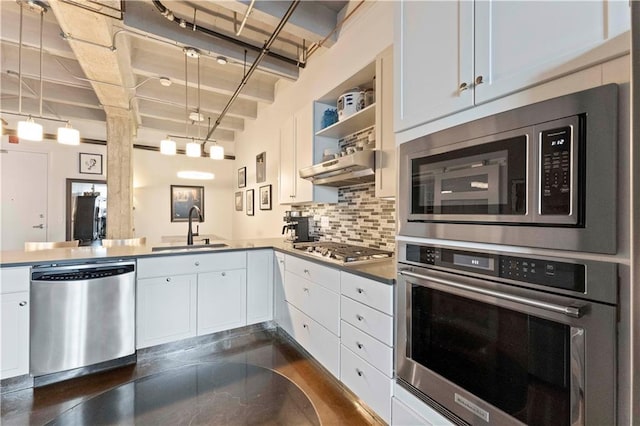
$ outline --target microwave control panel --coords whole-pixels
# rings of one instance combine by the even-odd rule
[[[572,148],[573,142],[571,125],[540,132],[540,190],[541,194],[540,201],[540,215],[571,215],[571,189]]]
[[[407,244],[406,249],[406,261],[428,266],[434,266],[448,270],[472,272],[504,279],[540,285],[585,293],[585,265],[547,260],[453,249],[430,246]]]

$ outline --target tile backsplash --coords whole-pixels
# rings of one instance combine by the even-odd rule
[[[395,250],[395,235],[396,231],[395,214],[395,201],[375,198],[375,183],[370,184],[339,188],[338,203],[302,205],[292,206],[294,210],[300,211],[303,216],[314,216],[314,224],[312,231],[313,236],[321,241],[333,241],[389,250]]]

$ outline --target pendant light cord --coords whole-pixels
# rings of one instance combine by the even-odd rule
[[[43,71],[43,32],[44,12],[42,9],[40,12],[40,73],[39,77],[40,83],[40,88],[39,111],[39,115],[42,116],[43,100],[43,81],[42,77]]]
[[[197,110],[198,118],[197,116],[198,122],[197,128],[198,130],[198,138],[200,138],[200,133],[201,113],[200,92],[200,55],[198,55],[197,62]]]
[[[19,112],[21,115],[22,111],[22,46],[23,24],[23,8],[21,5],[20,10],[19,35],[19,62],[18,66],[19,70],[18,69],[19,75]]]
[[[186,54],[184,55],[185,61],[185,136],[188,136],[188,76],[187,71],[188,73],[187,64],[187,56]]]

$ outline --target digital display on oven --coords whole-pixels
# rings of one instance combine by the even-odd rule
[[[464,254],[454,253],[453,256],[453,264],[463,266],[475,268],[492,271],[494,270],[494,259],[475,255],[468,255]]]

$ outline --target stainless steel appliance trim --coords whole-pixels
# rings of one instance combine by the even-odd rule
[[[462,284],[449,280],[431,276],[427,276],[406,271],[399,271],[399,275],[404,275],[423,280],[428,280],[451,287],[469,291],[480,294],[497,298],[511,301],[559,313],[579,319],[582,315],[582,306],[566,306],[543,302],[523,297],[511,295],[506,293],[479,288],[468,285]]]
[[[617,210],[618,87],[615,83],[598,87],[529,105],[466,123],[418,138],[399,146],[398,236],[404,236],[522,246],[600,253],[615,254],[617,250]],[[538,126],[542,124],[577,115],[586,115],[586,125],[578,130],[586,140],[584,178],[584,226],[577,227],[564,224],[541,224],[537,226],[528,225],[524,219],[517,227],[513,223],[495,224],[495,217],[477,217],[478,223],[456,222],[452,217],[444,218],[442,222],[413,222],[424,218],[411,215],[408,197],[411,186],[410,159],[429,151],[434,154],[456,149],[482,136],[491,137],[507,130]],[[535,210],[528,206],[527,210],[532,217]]]
[[[570,423],[574,425],[595,424],[614,424],[616,417],[616,393],[615,389],[616,365],[616,307],[599,303],[590,303],[581,318],[576,318],[546,310],[484,295],[472,293],[462,289],[448,287],[434,282],[427,286],[436,290],[474,299],[492,305],[518,311],[541,318],[568,325],[572,328],[584,330],[585,336],[589,334],[589,339],[570,339],[576,346],[569,349],[575,351],[575,355],[570,354],[571,359],[579,364],[577,368],[583,372],[581,381],[579,374],[571,379],[571,392],[579,392],[581,397],[576,399],[580,405],[571,415]],[[464,421],[474,424],[478,419],[466,410],[458,409],[453,401],[453,395],[456,391],[485,410],[490,411],[492,425],[512,426],[521,423],[511,416],[415,361],[411,359],[411,354],[406,350],[413,345],[410,332],[411,310],[410,302],[411,286],[418,278],[406,275],[407,266],[400,263],[398,267],[400,271],[396,288],[396,311],[399,318],[406,317],[407,321],[397,321],[396,346],[396,373],[398,380],[405,383],[457,416]],[[546,295],[564,303],[570,303],[575,300],[562,296]],[[513,289],[529,296],[542,293],[525,289]],[[426,272],[423,268],[409,267],[420,275]],[[454,277],[452,273],[435,271],[439,275]],[[473,280],[479,282],[485,282],[487,286],[500,285],[482,280]],[[467,277],[455,277],[466,281]]]

